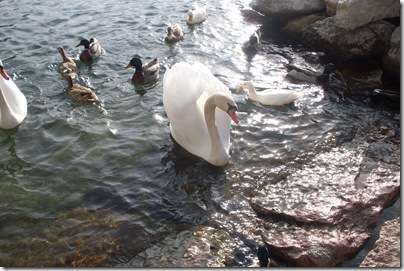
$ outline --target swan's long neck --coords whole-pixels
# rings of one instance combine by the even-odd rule
[[[206,101],[204,109],[205,116],[205,120],[210,137],[211,141],[211,149],[210,153],[212,157],[216,157],[220,159],[226,159],[226,163],[228,160],[228,156],[223,146],[217,127],[215,123],[215,110],[217,106],[216,102],[219,96],[218,95],[214,95],[209,98]],[[223,161],[219,162],[223,164]]]

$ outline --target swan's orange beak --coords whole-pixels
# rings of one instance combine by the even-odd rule
[[[4,71],[3,67],[0,67],[0,73],[4,79],[9,80],[9,77],[5,70]]]
[[[239,123],[239,122],[236,112],[237,111],[236,108],[232,108],[227,111],[227,112],[233,121],[237,124]]]
[[[188,18],[189,21],[192,22],[193,16],[191,15],[189,15]]]
[[[237,92],[241,92],[243,89],[243,87],[241,86],[235,91]]]

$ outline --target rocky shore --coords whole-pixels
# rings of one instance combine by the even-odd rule
[[[283,1],[269,0],[253,0],[251,7],[269,19],[283,26],[283,31],[294,38],[317,51],[324,52],[327,58],[335,63],[343,74],[347,84],[344,90],[346,95],[370,93],[383,93],[375,99],[391,100],[399,109],[400,103],[400,89],[389,90],[385,82],[390,79],[396,86],[400,85],[401,30],[399,25],[400,17],[400,2],[393,0],[380,1],[374,0],[308,0],[304,1],[288,0]],[[270,230],[265,232],[272,241],[269,245],[273,253],[298,266],[334,266],[354,250],[359,250],[369,236],[364,229],[373,226],[382,208],[392,202],[399,192],[399,179],[399,172],[396,180],[388,185],[384,178],[376,172],[381,173],[381,164],[369,157],[359,163],[360,170],[355,180],[355,189],[363,189],[364,194],[349,204],[343,202],[339,205],[337,200],[329,205],[325,202],[313,206],[305,213],[296,213],[292,210],[280,212],[276,209],[264,207],[270,205],[270,200],[264,198],[260,201],[254,200],[251,206],[264,217],[276,217],[299,225],[290,241],[275,237],[279,234]],[[400,267],[400,217],[386,223],[380,233],[380,237],[373,249],[362,263],[362,267]],[[384,182],[385,187],[366,196],[365,190],[376,187],[379,181]],[[360,77],[371,79],[363,81]],[[373,184],[368,182],[373,178]]]
[[[392,90],[390,85],[386,85],[386,81],[393,81],[398,87],[400,80],[400,58],[401,54],[400,43],[401,39],[400,20],[400,2],[392,0],[383,1],[371,0],[318,0],[314,1],[310,0],[297,1],[293,0],[278,1],[272,0],[254,0],[251,4],[252,8],[265,16],[265,18],[281,25],[284,32],[302,43],[311,47],[316,51],[324,52],[328,60],[334,62],[342,73],[347,84],[344,91],[346,96],[372,96],[378,99],[388,99],[395,104],[396,108],[399,108],[400,93],[398,88]],[[364,78],[371,78],[371,80],[364,80]]]

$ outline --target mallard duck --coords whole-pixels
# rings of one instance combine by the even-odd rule
[[[284,64],[284,65],[288,71],[287,75],[299,80],[304,81],[306,81],[312,83],[318,83],[322,84],[327,83],[329,79],[329,75],[334,72],[342,77],[341,73],[337,70],[335,65],[331,63],[325,65],[323,72],[324,73],[318,73],[309,69],[293,64]]]
[[[241,47],[244,52],[247,53],[254,53],[258,52],[261,47],[261,43],[260,39],[261,37],[261,33],[259,30],[255,32],[248,38],[248,40],[243,43]]]
[[[182,38],[183,40],[183,31],[181,25],[177,24],[176,23],[173,27],[169,26],[167,29],[167,33],[164,39],[164,41],[168,43],[172,43],[180,41]]]
[[[158,80],[159,76],[159,69],[160,69],[158,57],[153,60],[145,64],[142,64],[142,62],[139,57],[135,57],[131,59],[129,63],[125,68],[126,69],[133,67],[135,68],[135,72],[132,77],[132,83],[135,84],[147,84],[155,81]]]
[[[237,124],[238,120],[236,113],[237,106],[232,97],[229,89],[218,79],[214,76],[208,68],[201,63],[197,62],[191,65],[185,62],[180,62],[175,64],[169,69],[165,73],[163,81],[163,106],[170,122],[170,127],[171,135],[177,143],[189,152],[203,159],[214,166],[225,166],[229,161],[230,135],[231,119]]]
[[[73,82],[72,78],[68,75],[66,75],[65,78],[68,84],[68,86],[67,91],[72,98],[80,102],[94,102],[98,100],[98,98],[94,91],[87,87],[82,86],[77,84],[73,84]]]
[[[278,106],[288,104],[294,101],[299,97],[298,93],[292,91],[286,90],[267,90],[256,92],[254,85],[250,81],[246,81],[241,84],[241,86],[235,91],[239,92],[244,89],[248,91],[248,98],[254,101],[257,101],[265,105],[276,105]]]
[[[2,61],[0,59],[0,129],[10,129],[14,128],[20,124],[24,120],[27,115],[27,101],[25,96],[19,89],[13,81],[8,75],[4,69]]]
[[[192,10],[189,10],[187,14],[188,15],[187,20],[186,19],[187,24],[197,24],[202,22],[206,20],[207,18],[207,13],[208,7],[207,5],[203,7],[198,7]]]
[[[77,78],[77,68],[76,64],[71,58],[67,57],[67,56],[63,48],[62,47],[58,47],[57,49],[62,57],[63,61],[61,65],[59,70],[61,75],[61,79],[65,79],[65,76],[68,74],[73,80],[76,76]]]
[[[93,37],[89,39],[91,40],[83,39],[80,41],[81,42],[74,47],[84,46],[85,49],[84,49],[80,55],[80,60],[85,62],[89,62],[94,60],[100,57],[102,49],[96,38]]]

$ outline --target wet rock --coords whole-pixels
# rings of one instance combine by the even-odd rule
[[[373,60],[357,60],[355,61],[348,61],[340,65],[338,68],[340,70],[347,85],[344,90],[345,97],[355,97],[364,98],[370,96],[373,90],[383,88],[383,71],[381,67],[377,61]]]
[[[181,266],[184,267],[226,267],[230,255],[234,249],[235,243],[234,239],[225,231],[209,227],[202,227],[194,232],[192,241],[184,253]]]
[[[326,12],[329,16],[333,16],[336,15],[337,9],[337,5],[339,1],[340,0],[326,0]]]
[[[377,225],[377,218],[382,210],[393,203],[399,194],[400,186],[400,147],[396,144],[397,136],[394,130],[383,125],[374,123],[363,131],[358,131],[356,136],[353,140],[322,154],[317,155],[313,161],[312,166],[305,167],[288,177],[288,189],[278,189],[276,184],[264,189],[261,194],[251,199],[250,204],[260,218],[273,222],[265,230],[271,253],[295,266],[335,266],[357,254],[370,237],[370,229]],[[359,135],[365,133],[365,142]]]
[[[345,30],[338,27],[336,25],[334,16],[316,22],[308,26],[302,33],[302,41],[307,44],[318,50],[323,51],[330,57],[341,62],[349,60],[371,58],[382,56],[387,49],[390,42],[390,36],[394,29],[394,25],[384,21],[374,22],[362,27],[357,28],[354,30]]]
[[[316,13],[314,14],[307,15],[303,16],[300,16],[290,20],[283,28],[283,31],[299,40],[302,40],[303,33],[309,26],[318,21],[320,21],[328,17],[323,14],[320,14]]]
[[[294,17],[317,12],[324,10],[326,6],[324,0],[304,0],[300,1],[292,0],[285,0],[281,1],[277,0],[255,0],[250,4],[252,8],[272,19],[280,21],[285,21]]]
[[[376,242],[373,248],[369,253],[359,267],[401,267],[401,261],[400,256],[401,252],[400,245],[400,218],[396,218],[396,219],[385,222],[383,225],[379,235],[379,238]]]
[[[400,71],[401,49],[400,45],[401,41],[401,30],[400,26],[396,27],[391,36],[390,45],[389,43],[388,49],[384,55],[383,56],[383,67],[386,72],[396,80],[399,82],[400,80]]]
[[[346,1],[338,1],[337,6],[335,19],[336,27],[342,28],[348,30],[352,30],[372,22],[376,22],[385,18],[400,17],[400,2],[395,0],[387,0],[383,1],[377,0],[348,0]]]

